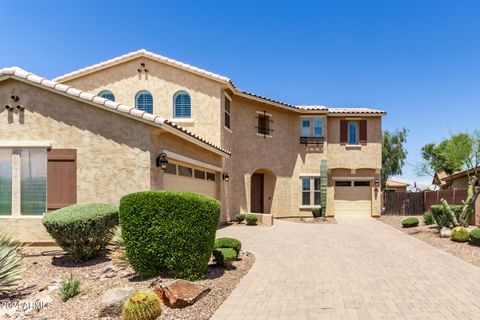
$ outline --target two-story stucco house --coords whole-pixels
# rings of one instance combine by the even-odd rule
[[[322,207],[329,216],[350,214],[380,216],[381,122],[385,114],[382,110],[292,105],[240,90],[230,79],[144,50],[140,50],[59,77],[51,81],[17,68],[0,69],[0,226],[15,229],[26,238],[42,238],[40,218],[45,212],[74,203],[91,202],[117,203],[123,194],[148,189],[170,189],[197,192],[216,198],[222,202],[222,221],[231,220],[237,212],[253,212],[276,218],[311,216],[311,208]]]

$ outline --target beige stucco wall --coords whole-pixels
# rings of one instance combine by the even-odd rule
[[[468,186],[468,177],[466,176],[464,177],[462,177],[455,179],[452,180],[451,188],[467,188]]]
[[[190,142],[145,123],[106,111],[82,102],[14,80],[0,81],[0,141],[49,141],[54,149],[77,149],[77,203],[98,202],[117,204],[123,195],[133,192],[161,188],[162,184],[162,171],[154,165],[155,158],[161,150],[165,149],[200,161],[219,166],[222,162],[221,156],[198,146]],[[45,235],[39,218],[0,218],[0,228],[4,229],[28,225],[32,232],[16,231],[20,235],[29,234],[38,239],[43,239]],[[13,93],[20,97],[19,101],[25,108],[24,112],[8,112],[3,106],[9,102],[9,98]],[[27,241],[31,239],[21,239]]]
[[[64,82],[67,85],[97,94],[104,90],[111,90],[115,96],[116,101],[130,106],[135,107],[135,95],[142,90],[148,90],[153,95],[153,113],[169,119],[173,118],[173,97],[176,92],[183,90],[190,94],[191,100],[192,120],[176,119],[174,121],[216,144],[220,145],[221,97],[224,84],[147,58],[137,58],[132,60],[107,68]],[[145,63],[148,74],[143,73],[139,74],[138,69],[143,69],[140,63]]]

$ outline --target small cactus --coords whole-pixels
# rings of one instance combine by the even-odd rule
[[[132,295],[125,303],[123,307],[123,320],[152,320],[157,318],[161,313],[161,301],[155,293],[151,291],[139,291]]]

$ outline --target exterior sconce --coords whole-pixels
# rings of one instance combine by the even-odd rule
[[[375,192],[378,192],[379,184],[379,180],[377,177],[374,182],[375,186]]]
[[[168,162],[167,155],[164,153],[160,153],[158,157],[156,159],[156,166],[162,168],[160,169],[165,170],[167,169],[167,165],[169,161]]]
[[[222,175],[222,179],[226,182],[229,182],[229,178],[230,178],[228,173],[226,172],[225,171]]]

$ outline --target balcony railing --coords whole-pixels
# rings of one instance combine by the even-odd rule
[[[300,137],[300,144],[304,144],[307,145],[312,144],[319,145],[323,145],[324,141],[324,137],[302,137],[304,136]]]

